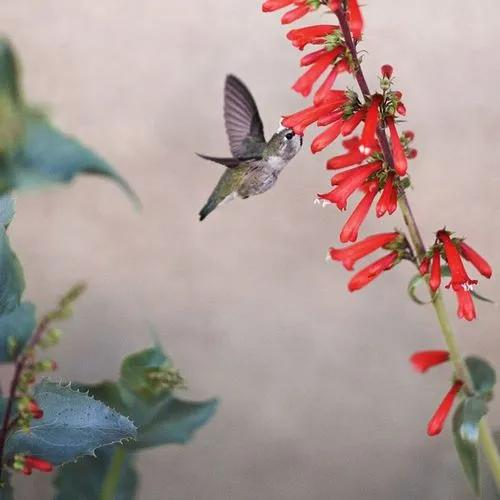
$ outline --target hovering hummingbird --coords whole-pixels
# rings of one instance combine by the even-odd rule
[[[198,155],[202,158],[223,165],[226,169],[206,203],[199,213],[200,221],[204,219],[220,204],[238,197],[245,199],[251,196],[263,193],[273,187],[281,171],[301,148],[303,141],[302,137],[295,134],[293,130],[281,127],[267,143],[264,134],[263,125],[255,102],[248,88],[236,76],[228,75],[226,79],[224,93],[224,115],[226,131],[228,136],[232,157],[224,158]]]

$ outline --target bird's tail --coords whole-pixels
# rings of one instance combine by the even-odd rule
[[[215,198],[211,196],[207,202],[200,211],[199,214],[199,220],[202,221],[217,207],[218,203],[218,202]]]

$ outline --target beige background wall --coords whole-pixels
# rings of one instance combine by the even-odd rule
[[[201,225],[195,217],[221,171],[193,156],[195,151],[225,155],[227,148],[222,119],[222,87],[225,73],[236,72],[250,85],[261,108],[267,131],[275,130],[280,114],[298,109],[304,102],[288,89],[298,74],[298,54],[287,44],[277,16],[260,14],[259,1],[214,0],[186,2],[150,0],[4,0],[0,6],[0,28],[13,40],[22,55],[27,93],[35,101],[47,104],[57,123],[100,151],[127,177],[144,201],[144,212],[137,214],[113,184],[88,177],[69,187],[20,196],[12,238],[25,266],[29,297],[45,308],[76,279],[85,278],[91,285],[56,355],[64,378],[89,381],[116,376],[121,357],[148,344],[150,322],[189,381],[189,397],[219,396],[223,401],[216,419],[187,447],[160,448],[141,455],[142,500],[278,500],[466,498],[448,430],[435,440],[425,437],[425,424],[450,381],[446,367],[422,377],[412,373],[406,359],[416,349],[442,347],[432,310],[410,304],[403,291],[413,269],[403,264],[367,289],[351,296],[346,291],[347,272],[323,259],[345,217],[332,207],[321,209],[312,203],[315,193],[326,190],[329,178],[322,162],[329,154],[312,157],[305,149],[284,174],[275,189],[267,195],[226,206]],[[463,234],[500,270],[499,117],[500,62],[496,53],[500,4],[495,0],[476,2],[367,0],[366,69],[373,86],[380,64],[392,62],[409,111],[409,126],[416,131],[419,157],[411,166],[415,191],[409,194],[426,239],[443,224]],[[468,351],[485,354],[500,367],[499,314],[496,308],[479,304],[479,323],[456,322],[460,341]],[[22,498],[38,498],[50,498],[48,482],[38,476],[25,481]],[[369,220],[362,234],[403,225],[397,214],[380,222]],[[500,299],[500,287],[496,278],[480,287],[483,293]],[[500,424],[500,405],[495,402],[492,419]]]

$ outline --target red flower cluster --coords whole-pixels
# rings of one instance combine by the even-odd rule
[[[383,257],[375,261],[355,274],[348,284],[348,288],[351,292],[361,289],[372,281],[383,272],[390,269],[397,263],[400,258],[400,251],[397,249],[401,246],[403,239],[399,232],[383,233],[371,236],[350,246],[340,249],[330,248],[329,252],[329,256],[332,260],[341,261],[347,270],[352,270],[356,262],[361,259],[379,249],[384,248],[391,251]]]
[[[397,127],[397,118],[407,116],[401,91],[393,90],[393,67],[386,64],[381,67],[380,92],[364,96],[363,103],[354,91],[334,89],[339,73],[356,73],[358,62],[352,48],[362,37],[363,19],[357,0],[321,2],[317,0],[266,0],[262,9],[267,12],[287,7],[293,7],[281,21],[287,23],[304,16],[324,3],[340,19],[338,24],[318,24],[288,31],[287,37],[295,47],[302,51],[309,45],[316,46],[315,50],[301,58],[300,63],[307,71],[293,84],[293,89],[304,96],[309,96],[323,75],[328,74],[315,90],[311,106],[283,118],[282,124],[301,136],[313,124],[325,128],[311,143],[312,153],[318,153],[342,136],[347,152],[327,160],[327,170],[342,170],[331,178],[332,190],[318,195],[318,200],[324,204],[335,204],[339,210],[346,210],[349,198],[359,191],[362,196],[340,231],[340,242],[357,242],[360,228],[376,199],[375,212],[377,217],[394,214],[398,207],[398,198],[410,184],[407,176],[408,160],[417,157],[417,151],[410,146],[414,136],[413,132],[407,131],[400,134]],[[477,282],[468,277],[461,258],[468,260],[486,277],[491,277],[491,268],[484,259],[462,241],[450,238],[449,233],[443,230],[438,233],[436,242],[418,266],[423,276],[430,272],[429,285],[434,292],[441,286],[441,258],[447,261],[451,275],[451,281],[447,288],[453,288],[458,300],[458,316],[470,321],[476,317],[470,288]],[[370,273],[380,274],[381,265],[386,270],[398,263],[403,257],[404,248],[394,248]],[[361,286],[357,286],[355,277],[349,284],[350,291],[357,289],[372,280],[361,279]],[[345,27],[346,18],[350,32]],[[346,249],[348,253],[355,245]]]
[[[445,287],[452,288],[457,295],[458,305],[457,313],[458,317],[470,321],[476,318],[476,313],[471,293],[472,288],[478,281],[469,278],[462,259],[468,260],[476,268],[479,273],[489,279],[492,275],[492,268],[483,257],[461,239],[451,238],[451,233],[444,229],[437,232],[436,241],[421,263],[419,268],[422,275],[428,274],[430,268],[429,285],[434,293],[441,287],[442,271],[441,260],[444,259],[447,263],[452,280]]]

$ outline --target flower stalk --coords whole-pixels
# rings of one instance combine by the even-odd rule
[[[448,350],[450,354],[450,360],[453,365],[456,379],[463,382],[463,387],[466,392],[472,392],[471,376],[465,364],[455,335],[450,320],[441,292],[434,293],[429,289],[434,309]],[[480,423],[479,440],[496,485],[500,492],[500,455],[491,430],[484,416]],[[426,253],[425,245],[405,192],[401,191],[398,201],[409,235],[411,244],[417,259],[417,263],[421,263]],[[343,34],[346,45],[351,55],[355,68],[354,75],[365,98],[369,98],[371,94],[360,64],[354,42],[348,24],[344,9],[340,7],[335,13],[338,17],[340,28]],[[377,135],[385,160],[393,166],[393,159],[391,149],[385,131],[379,127],[377,131]]]

